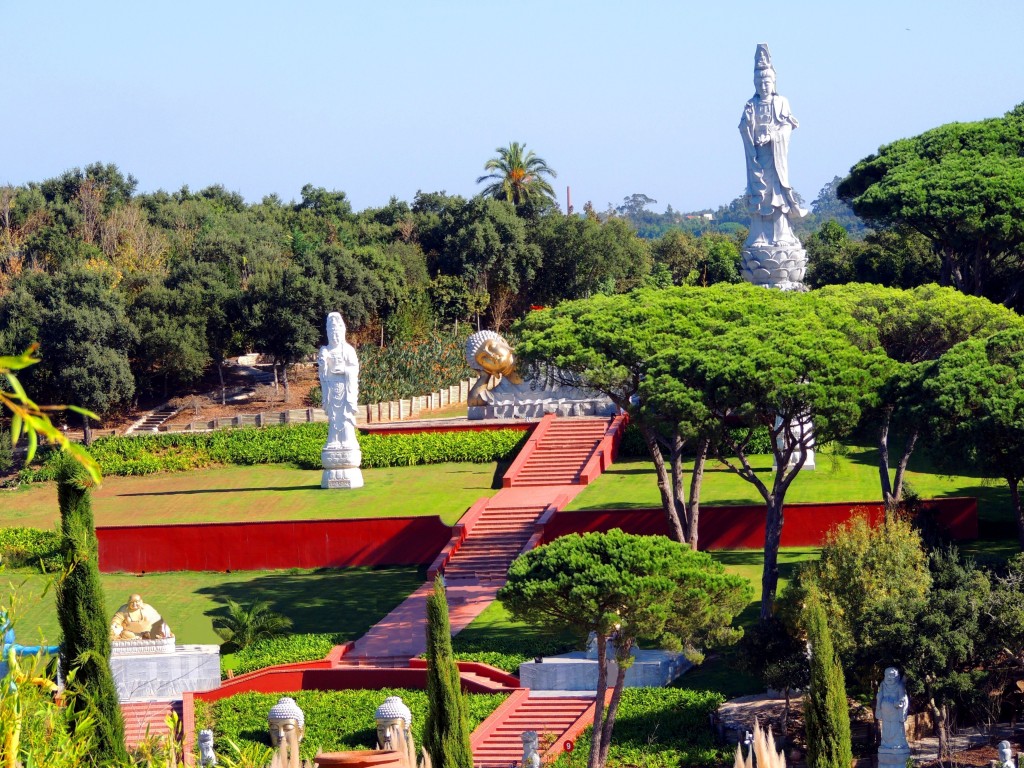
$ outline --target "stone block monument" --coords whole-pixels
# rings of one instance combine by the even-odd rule
[[[361,452],[356,435],[356,418],[358,407],[359,362],[355,349],[345,341],[346,328],[341,313],[333,312],[328,315],[326,323],[328,344],[320,348],[318,362],[323,407],[328,417],[328,438],[321,454],[323,470],[321,488],[349,489],[362,487]]]
[[[111,669],[118,695],[121,702],[147,700],[155,698],[178,698],[183,691],[212,689],[220,684],[219,645],[178,645],[167,623],[156,609],[146,603],[138,593],[129,596],[128,601],[119,608],[110,622],[111,650]]]

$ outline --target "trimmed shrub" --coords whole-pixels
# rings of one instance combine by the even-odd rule
[[[163,471],[186,471],[218,464],[249,465],[278,463],[291,464],[303,469],[321,469],[320,453],[327,437],[327,424],[313,423],[259,428],[224,429],[206,433],[187,433],[103,438],[96,440],[89,449],[106,476],[145,475]],[[431,432],[389,435],[359,434],[363,469],[451,462],[484,463],[512,458],[529,435],[521,430],[493,430],[477,432]],[[32,480],[49,480],[54,478],[55,459],[50,459],[34,471]]]
[[[808,641],[811,648],[810,671],[810,682],[804,705],[808,768],[848,768],[852,763],[851,728],[843,669],[834,650],[825,612],[817,593],[811,591],[804,612]]]
[[[435,576],[432,594],[428,595],[426,603],[427,621],[427,690],[428,704],[422,745],[437,768],[474,768],[470,742],[470,730],[466,696],[461,690],[460,678],[452,647],[447,598],[442,576]]]
[[[461,661],[472,661],[485,663],[514,675],[518,675],[520,664],[532,660],[538,656],[553,656],[576,649],[576,643],[564,637],[547,637],[525,632],[514,636],[498,637],[489,636],[478,640],[464,638],[462,633],[452,638],[453,650],[457,659]]]
[[[715,736],[710,725],[710,717],[725,699],[719,693],[678,688],[624,688],[607,763],[608,768],[639,766],[646,768],[676,768],[680,766],[716,766],[728,764],[731,759],[729,746],[724,750],[716,745]],[[559,768],[585,768],[590,749],[591,727],[577,741],[573,753],[563,753],[553,765]]]
[[[379,690],[301,691],[289,693],[305,714],[306,734],[301,747],[301,756],[309,760],[319,751],[341,751],[376,748],[376,735],[374,713],[387,696],[400,696],[412,712],[412,733],[417,746],[422,745],[427,706],[427,693],[421,690],[384,688]],[[244,693],[212,703],[196,702],[196,728],[213,728],[222,744],[231,739],[243,747],[249,744],[270,744],[267,729],[267,712],[277,701],[281,694]],[[505,700],[508,694],[467,694],[469,725],[474,728]]]
[[[56,531],[46,531],[33,528],[13,527],[9,528],[0,528],[0,558],[4,564],[10,567],[30,567],[52,573],[60,570],[62,566],[60,551],[61,537]]]
[[[352,639],[345,633],[310,633],[308,634],[294,634],[259,640],[238,651],[231,658],[230,668],[236,675],[261,669],[274,665],[324,659],[334,646]],[[226,677],[228,667],[227,658],[222,656],[222,677]]]

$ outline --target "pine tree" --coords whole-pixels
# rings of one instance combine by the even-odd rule
[[[99,578],[97,541],[86,472],[74,461],[64,456],[58,464],[57,475],[58,502],[61,514],[61,549],[65,573],[56,588],[56,604],[62,636],[61,665],[64,670],[74,670],[67,685],[77,694],[69,699],[75,716],[70,719],[72,729],[78,718],[92,715],[96,720],[97,747],[95,753],[97,764],[127,762],[124,724],[110,667],[111,649],[104,596]]]
[[[808,594],[804,612],[804,620],[811,649],[810,670],[810,682],[805,702],[805,720],[808,768],[851,768],[852,754],[849,713],[843,670],[834,649],[823,606],[815,589]]]
[[[427,650],[427,688],[428,706],[423,739],[424,747],[431,757],[433,768],[472,768],[473,764],[470,742],[467,700],[462,692],[458,669],[452,649],[447,598],[444,585],[440,575],[434,580],[434,591],[427,599]]]

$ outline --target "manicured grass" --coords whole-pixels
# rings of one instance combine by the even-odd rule
[[[111,616],[131,593],[138,592],[165,617],[180,643],[221,643],[212,628],[212,617],[223,613],[226,597],[246,604],[256,599],[269,602],[272,610],[293,619],[292,633],[340,633],[347,639],[357,639],[423,582],[426,575],[416,568],[392,567],[305,571],[252,571],[231,573],[197,572],[156,573],[137,576],[122,574],[103,574],[101,578],[107,604],[107,615]],[[14,587],[1,592],[5,597],[0,603],[8,604],[7,595],[15,595],[16,628],[20,643],[33,644],[42,639],[55,644],[59,636],[52,588],[48,586],[51,577],[38,574],[6,573],[7,581]]]
[[[881,500],[876,449],[849,445],[845,455],[832,455],[818,452],[816,470],[800,472],[787,493],[787,502],[876,501]],[[617,462],[569,504],[569,510],[612,508],[648,508],[661,506],[652,462],[644,459],[628,459]],[[908,470],[907,481],[921,497],[974,496],[979,499],[979,519],[1002,524],[1013,520],[1008,489],[1003,481],[970,475],[950,476],[936,473],[925,457],[914,455]],[[702,487],[701,504],[759,504],[764,503],[755,487],[718,462],[709,462]],[[751,457],[751,464],[764,475],[766,483],[770,478],[772,460],[770,454]]]
[[[285,520],[439,515],[446,524],[454,524],[476,499],[494,494],[505,466],[497,464],[450,463],[446,464],[363,470],[365,486],[359,489],[329,492],[320,488],[321,472],[298,469],[282,465],[233,466],[170,474],[166,473],[137,477],[109,477],[92,495],[97,526],[265,520]],[[52,529],[59,520],[55,483],[39,483],[0,493],[0,526],[21,526]]]

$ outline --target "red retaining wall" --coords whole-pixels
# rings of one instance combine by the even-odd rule
[[[761,549],[764,545],[765,512],[763,505],[743,506],[707,506],[700,509],[698,540],[700,550],[735,549]],[[884,516],[884,505],[872,502],[858,503],[843,502],[822,504],[796,503],[785,505],[781,546],[820,546],[829,529],[850,519],[854,511],[866,513],[874,525]],[[626,510],[587,510],[556,513],[545,527],[543,543],[573,532],[606,531],[617,527],[629,533],[642,534],[669,534],[661,508]],[[930,500],[923,504],[926,513],[934,515],[937,525],[955,540],[970,540],[978,537],[977,499],[956,497]]]
[[[187,525],[123,526],[97,528],[100,571],[105,572],[215,571],[429,564],[450,539],[451,529],[436,517],[191,524]]]

